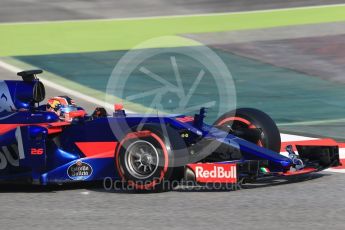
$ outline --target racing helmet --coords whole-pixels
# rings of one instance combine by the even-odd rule
[[[70,97],[66,96],[56,96],[58,97],[53,97],[49,99],[48,100],[47,107],[47,111],[53,112],[59,116],[60,120],[70,122],[76,117],[84,117],[85,113],[85,111],[77,107],[74,101]]]

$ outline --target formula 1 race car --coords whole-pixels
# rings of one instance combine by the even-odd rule
[[[205,111],[203,107],[195,116],[173,115],[162,116],[154,115],[127,114],[121,105],[116,105],[115,110],[110,117],[103,108],[97,108],[91,116],[66,97],[60,99],[66,103],[60,103],[57,98],[49,100],[48,104],[40,105],[45,97],[45,89],[43,84],[36,76],[42,70],[32,70],[18,73],[24,80],[0,81],[0,181],[22,181],[40,185],[57,184],[79,181],[97,181],[110,178],[132,186],[137,190],[147,190],[154,191],[163,190],[162,182],[176,180],[192,181],[201,185],[209,183],[234,184],[266,177],[285,177],[311,173],[335,166],[340,164],[337,146],[297,146],[298,154],[294,152],[295,147],[287,147],[288,157],[279,154],[281,143],[278,128],[268,115],[256,109],[244,108],[224,114],[212,125],[204,124]]]

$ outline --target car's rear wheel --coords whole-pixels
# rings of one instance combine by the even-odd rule
[[[280,152],[281,142],[280,133],[275,123],[270,116],[263,112],[259,110],[251,108],[241,108],[236,110],[226,113],[219,118],[214,124],[216,126],[222,129],[265,148],[272,150],[276,152]]]
[[[117,170],[123,182],[128,185],[127,188],[132,188],[136,191],[163,191],[171,189],[177,181],[172,182],[173,179],[179,179],[183,177],[183,167],[185,163],[181,163],[187,160],[188,155],[182,139],[175,130],[170,127],[165,127],[164,130],[157,125],[146,125],[138,131],[135,128],[129,132],[121,142],[117,149],[115,157]]]

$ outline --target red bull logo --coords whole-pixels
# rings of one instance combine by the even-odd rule
[[[217,163],[213,164],[206,163],[204,164],[195,164],[187,165],[194,171],[196,179],[197,182],[206,183],[237,183],[237,168],[236,164],[221,164]]]

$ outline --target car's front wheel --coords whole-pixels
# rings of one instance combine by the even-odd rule
[[[216,126],[224,130],[234,134],[240,137],[256,144],[262,147],[272,150],[276,152],[280,152],[281,142],[280,133],[275,123],[270,116],[263,112],[259,110],[251,108],[241,108],[224,114],[213,124]]]

